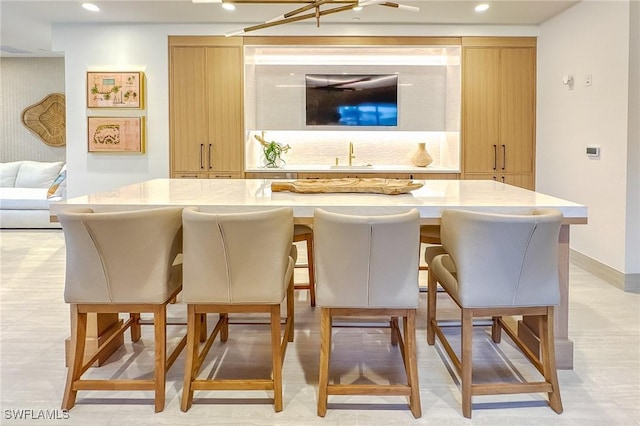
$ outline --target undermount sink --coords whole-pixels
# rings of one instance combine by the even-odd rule
[[[330,166],[330,169],[335,170],[366,170],[373,169],[373,167],[370,163],[366,165],[351,165],[353,166],[345,165],[334,165]]]

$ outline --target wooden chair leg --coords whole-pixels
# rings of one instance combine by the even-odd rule
[[[461,359],[462,369],[461,377],[462,397],[462,408],[463,416],[467,418],[471,418],[472,404],[472,344],[473,322],[473,314],[471,309],[462,308],[462,327],[461,334],[462,346],[461,351],[462,355]]]
[[[294,295],[294,289],[295,287],[293,274],[287,289],[286,304],[287,319],[289,332],[288,335],[288,342],[294,342],[294,318],[294,308],[295,304]]]
[[[323,417],[326,415],[328,399],[328,381],[331,350],[331,337],[332,333],[331,316],[331,312],[329,308],[322,308],[320,329],[321,337],[321,344],[319,370],[319,390],[317,412],[318,416]]]
[[[314,249],[313,247],[314,243],[313,232],[308,232],[310,233],[300,234],[294,237],[294,242],[300,242],[304,241],[306,245],[307,257],[308,283],[307,285],[302,284],[293,286],[295,289],[304,290],[309,290],[310,306],[314,307],[316,306],[315,287],[315,278],[314,255]],[[302,264],[295,267],[303,268]]]
[[[399,341],[398,335],[397,334],[399,329],[398,322],[398,317],[391,317],[390,321],[391,337],[391,345],[393,346],[397,346]]]
[[[435,276],[431,270],[429,270],[428,275],[427,302],[427,342],[430,346],[435,344],[435,332],[433,326],[433,324],[436,320],[437,287],[437,280]]]
[[[166,366],[166,305],[159,305],[154,308],[154,323],[155,345],[155,361],[154,374],[155,396],[155,412],[159,412],[163,411],[165,403]]]
[[[199,340],[201,343],[206,341],[208,336],[207,325],[207,318],[206,313],[201,313],[203,314],[199,314],[198,329]]]
[[[501,334],[502,330],[500,326],[498,320],[502,317],[493,317],[492,320],[492,328],[491,333],[493,342],[496,343],[500,343],[501,341]]]
[[[87,320],[87,313],[78,313],[78,308],[76,304],[70,304],[71,314],[71,346],[70,351],[71,357],[69,364],[63,400],[61,409],[70,410],[75,404],[77,393],[73,388],[74,383],[80,379],[84,358],[86,334]]]
[[[132,342],[137,342],[140,340],[141,336],[140,313],[130,313],[130,318],[134,321],[132,321],[130,329],[131,339]]]
[[[272,368],[274,400],[275,411],[278,412],[282,411],[283,406],[282,391],[282,367],[281,352],[280,309],[280,305],[275,305],[271,307],[270,319],[271,325],[271,339],[272,361]]]
[[[220,330],[220,338],[221,342],[225,342],[228,340],[229,330],[229,321],[228,314],[226,313],[222,313],[218,316],[222,319],[224,319],[224,321]]]
[[[562,413],[563,409],[557,376],[557,372],[555,359],[554,321],[553,320],[554,310],[551,305],[547,310],[547,314],[541,317],[540,332],[541,355],[545,380],[552,385],[552,391],[548,393],[550,407],[558,414]]]
[[[313,246],[314,242],[313,234],[312,233],[306,238],[307,249],[307,256],[309,284],[310,304],[312,307],[316,307],[315,282],[314,252]]]
[[[417,369],[416,335],[415,328],[415,310],[409,310],[407,316],[404,317],[403,323],[406,360],[405,366],[407,373],[408,384],[410,387],[410,393],[409,402],[411,411],[416,419],[421,417],[421,407],[418,376]]]
[[[187,308],[187,334],[186,355],[184,373],[184,379],[181,405],[181,409],[184,413],[191,407],[193,400],[193,394],[192,383],[195,379],[197,375],[196,365],[199,354],[198,342],[196,340],[197,330],[198,326],[197,321],[200,321],[200,314],[196,315],[195,305],[189,304]]]

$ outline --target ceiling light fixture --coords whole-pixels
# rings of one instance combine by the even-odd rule
[[[89,11],[96,12],[100,11],[100,8],[94,4],[90,3],[83,3],[82,6],[85,9]]]
[[[222,7],[223,9],[231,11],[236,9],[235,5],[233,3],[227,2],[222,2]]]
[[[490,5],[485,3],[481,3],[476,6],[475,9],[476,12],[480,13],[484,12],[490,8]]]
[[[245,33],[284,24],[296,22],[308,19],[315,19],[317,28],[320,26],[320,17],[332,14],[353,10],[360,10],[364,7],[377,5],[394,8],[406,11],[417,12],[420,10],[418,7],[406,5],[384,0],[223,0],[192,0],[193,3],[222,3],[223,7],[228,4],[293,4],[297,3],[305,5],[292,11],[266,21],[260,24],[247,27],[240,31],[236,30],[226,34],[227,37]]]

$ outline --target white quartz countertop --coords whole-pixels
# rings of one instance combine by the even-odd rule
[[[354,164],[353,166],[341,165],[337,167],[328,165],[297,165],[285,166],[277,168],[255,167],[246,169],[245,172],[260,173],[317,172],[346,173],[460,173],[459,169],[438,166],[436,167],[429,166],[425,167],[419,167],[407,165],[373,165],[369,167],[361,164]]]
[[[392,195],[361,193],[302,194],[287,192],[271,192],[270,186],[272,179],[155,179],[118,188],[108,191],[82,196],[51,204],[50,210],[53,217],[60,211],[72,207],[89,207],[97,211],[117,211],[167,206],[198,206],[204,211],[227,212],[252,211],[285,206],[292,207],[296,218],[312,218],[316,208],[349,214],[385,214],[403,212],[415,207],[419,211],[424,223],[438,223],[444,209],[464,209],[477,211],[514,214],[527,213],[536,208],[556,208],[564,214],[566,223],[586,223],[587,207],[580,204],[490,180],[413,180],[423,183],[422,187],[408,194]]]

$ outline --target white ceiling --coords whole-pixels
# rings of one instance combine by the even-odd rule
[[[100,7],[100,12],[89,12],[80,6],[82,1],[74,0],[12,1],[0,0],[0,56],[9,57],[51,56],[51,24],[126,23],[149,23],[180,24],[188,23],[209,24],[213,23],[234,24],[239,28],[260,23],[304,5],[300,4],[238,4],[235,11],[224,11],[219,4],[193,4],[191,0],[139,0],[135,1],[117,0],[97,0],[92,2]],[[475,13],[473,9],[480,1],[451,0],[447,1],[423,0],[400,0],[400,3],[420,7],[420,12],[412,12],[376,5],[364,8],[361,12],[348,11],[321,17],[321,23],[350,23],[354,25],[373,24],[388,24],[495,25],[537,25],[560,13],[577,2],[554,0],[488,0],[492,8],[481,14]],[[309,25],[315,25],[313,20],[303,21]]]

